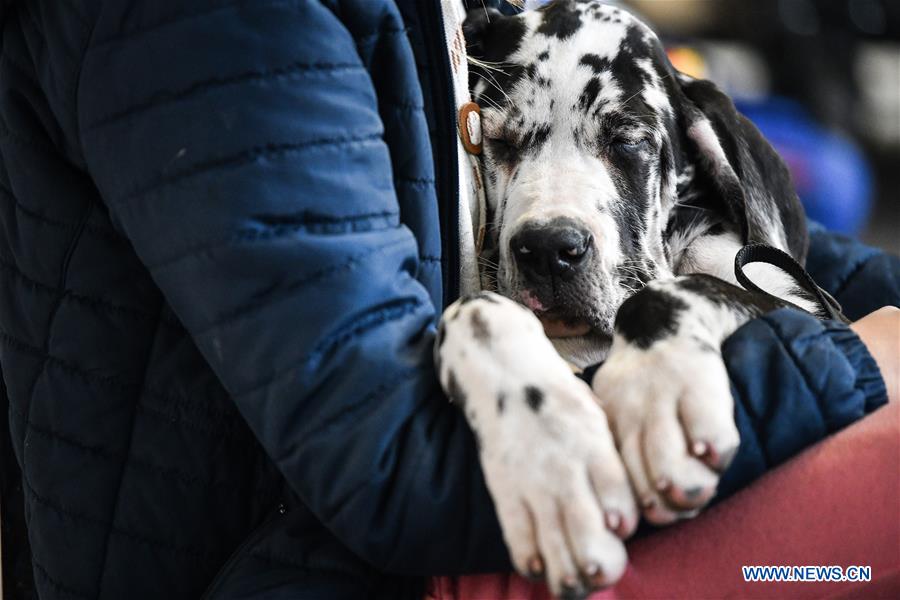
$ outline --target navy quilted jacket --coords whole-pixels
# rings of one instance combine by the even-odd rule
[[[35,585],[42,598],[192,598],[206,591],[217,597],[419,597],[423,575],[509,569],[509,563],[463,416],[443,399],[432,371],[430,350],[436,319],[457,288],[455,134],[446,57],[437,0],[11,0],[4,0],[0,54],[0,363],[8,397],[9,434],[22,477]],[[722,489],[726,492],[885,401],[880,374],[859,340],[844,327],[783,310],[748,324],[724,346],[734,382],[744,446]],[[900,301],[898,261],[822,232],[813,236],[813,272],[858,316],[876,305]]]

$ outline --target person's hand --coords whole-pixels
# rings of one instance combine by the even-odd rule
[[[873,312],[850,325],[851,329],[858,335],[866,346],[880,368],[886,386],[889,401],[894,402],[900,401],[900,307],[886,306]]]

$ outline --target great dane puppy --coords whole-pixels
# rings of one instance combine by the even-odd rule
[[[633,533],[640,514],[657,525],[692,516],[713,497],[719,477],[739,445],[729,381],[719,350],[722,340],[748,319],[787,303],[815,312],[817,306],[780,271],[764,264],[747,268],[755,281],[779,299],[734,287],[734,255],[745,243],[763,243],[785,251],[803,264],[807,246],[806,220],[782,160],[715,85],[675,72],[653,30],[624,10],[592,0],[560,0],[514,17],[473,9],[464,28],[473,65],[473,97],[481,105],[484,140],[483,167],[490,217],[488,260],[492,290],[457,301],[444,312],[435,347],[439,378],[450,399],[462,407],[479,442],[483,469],[515,568],[524,574],[546,578],[554,594],[574,595],[618,580],[627,562],[621,539]],[[605,360],[589,386],[573,375],[566,361],[584,367]]]

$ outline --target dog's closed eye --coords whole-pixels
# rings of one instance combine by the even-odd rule
[[[648,152],[651,148],[651,144],[649,140],[644,138],[638,140],[621,138],[613,141],[611,145],[615,152],[628,156],[633,156],[638,155],[644,152]]]
[[[487,137],[485,141],[494,159],[504,163],[510,164],[516,162],[521,150],[517,141],[509,137]]]

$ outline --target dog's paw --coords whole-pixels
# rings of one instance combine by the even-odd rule
[[[637,521],[637,511],[624,469],[618,458],[606,420],[586,385],[568,373],[569,383],[547,381],[509,389],[503,414],[493,426],[482,430],[482,464],[515,567],[522,573],[534,577],[544,576],[554,594],[574,595],[617,582],[624,570],[627,557],[621,539],[633,531]]]
[[[436,347],[441,381],[450,398],[462,405],[469,422],[478,439],[483,470],[514,565],[525,576],[545,578],[554,594],[573,598],[617,581],[625,570],[626,555],[622,540],[633,532],[638,520],[637,508],[605,416],[587,384],[575,377],[544,335],[541,324],[531,312],[500,296],[485,295],[451,306],[447,310]]]
[[[733,403],[728,376],[718,348],[693,336],[676,335],[656,342],[644,349],[616,335],[607,361],[596,374],[592,386],[609,419],[618,446],[645,518],[656,525],[694,516],[714,496],[720,475],[731,461],[739,444],[739,435],[733,418]]]

